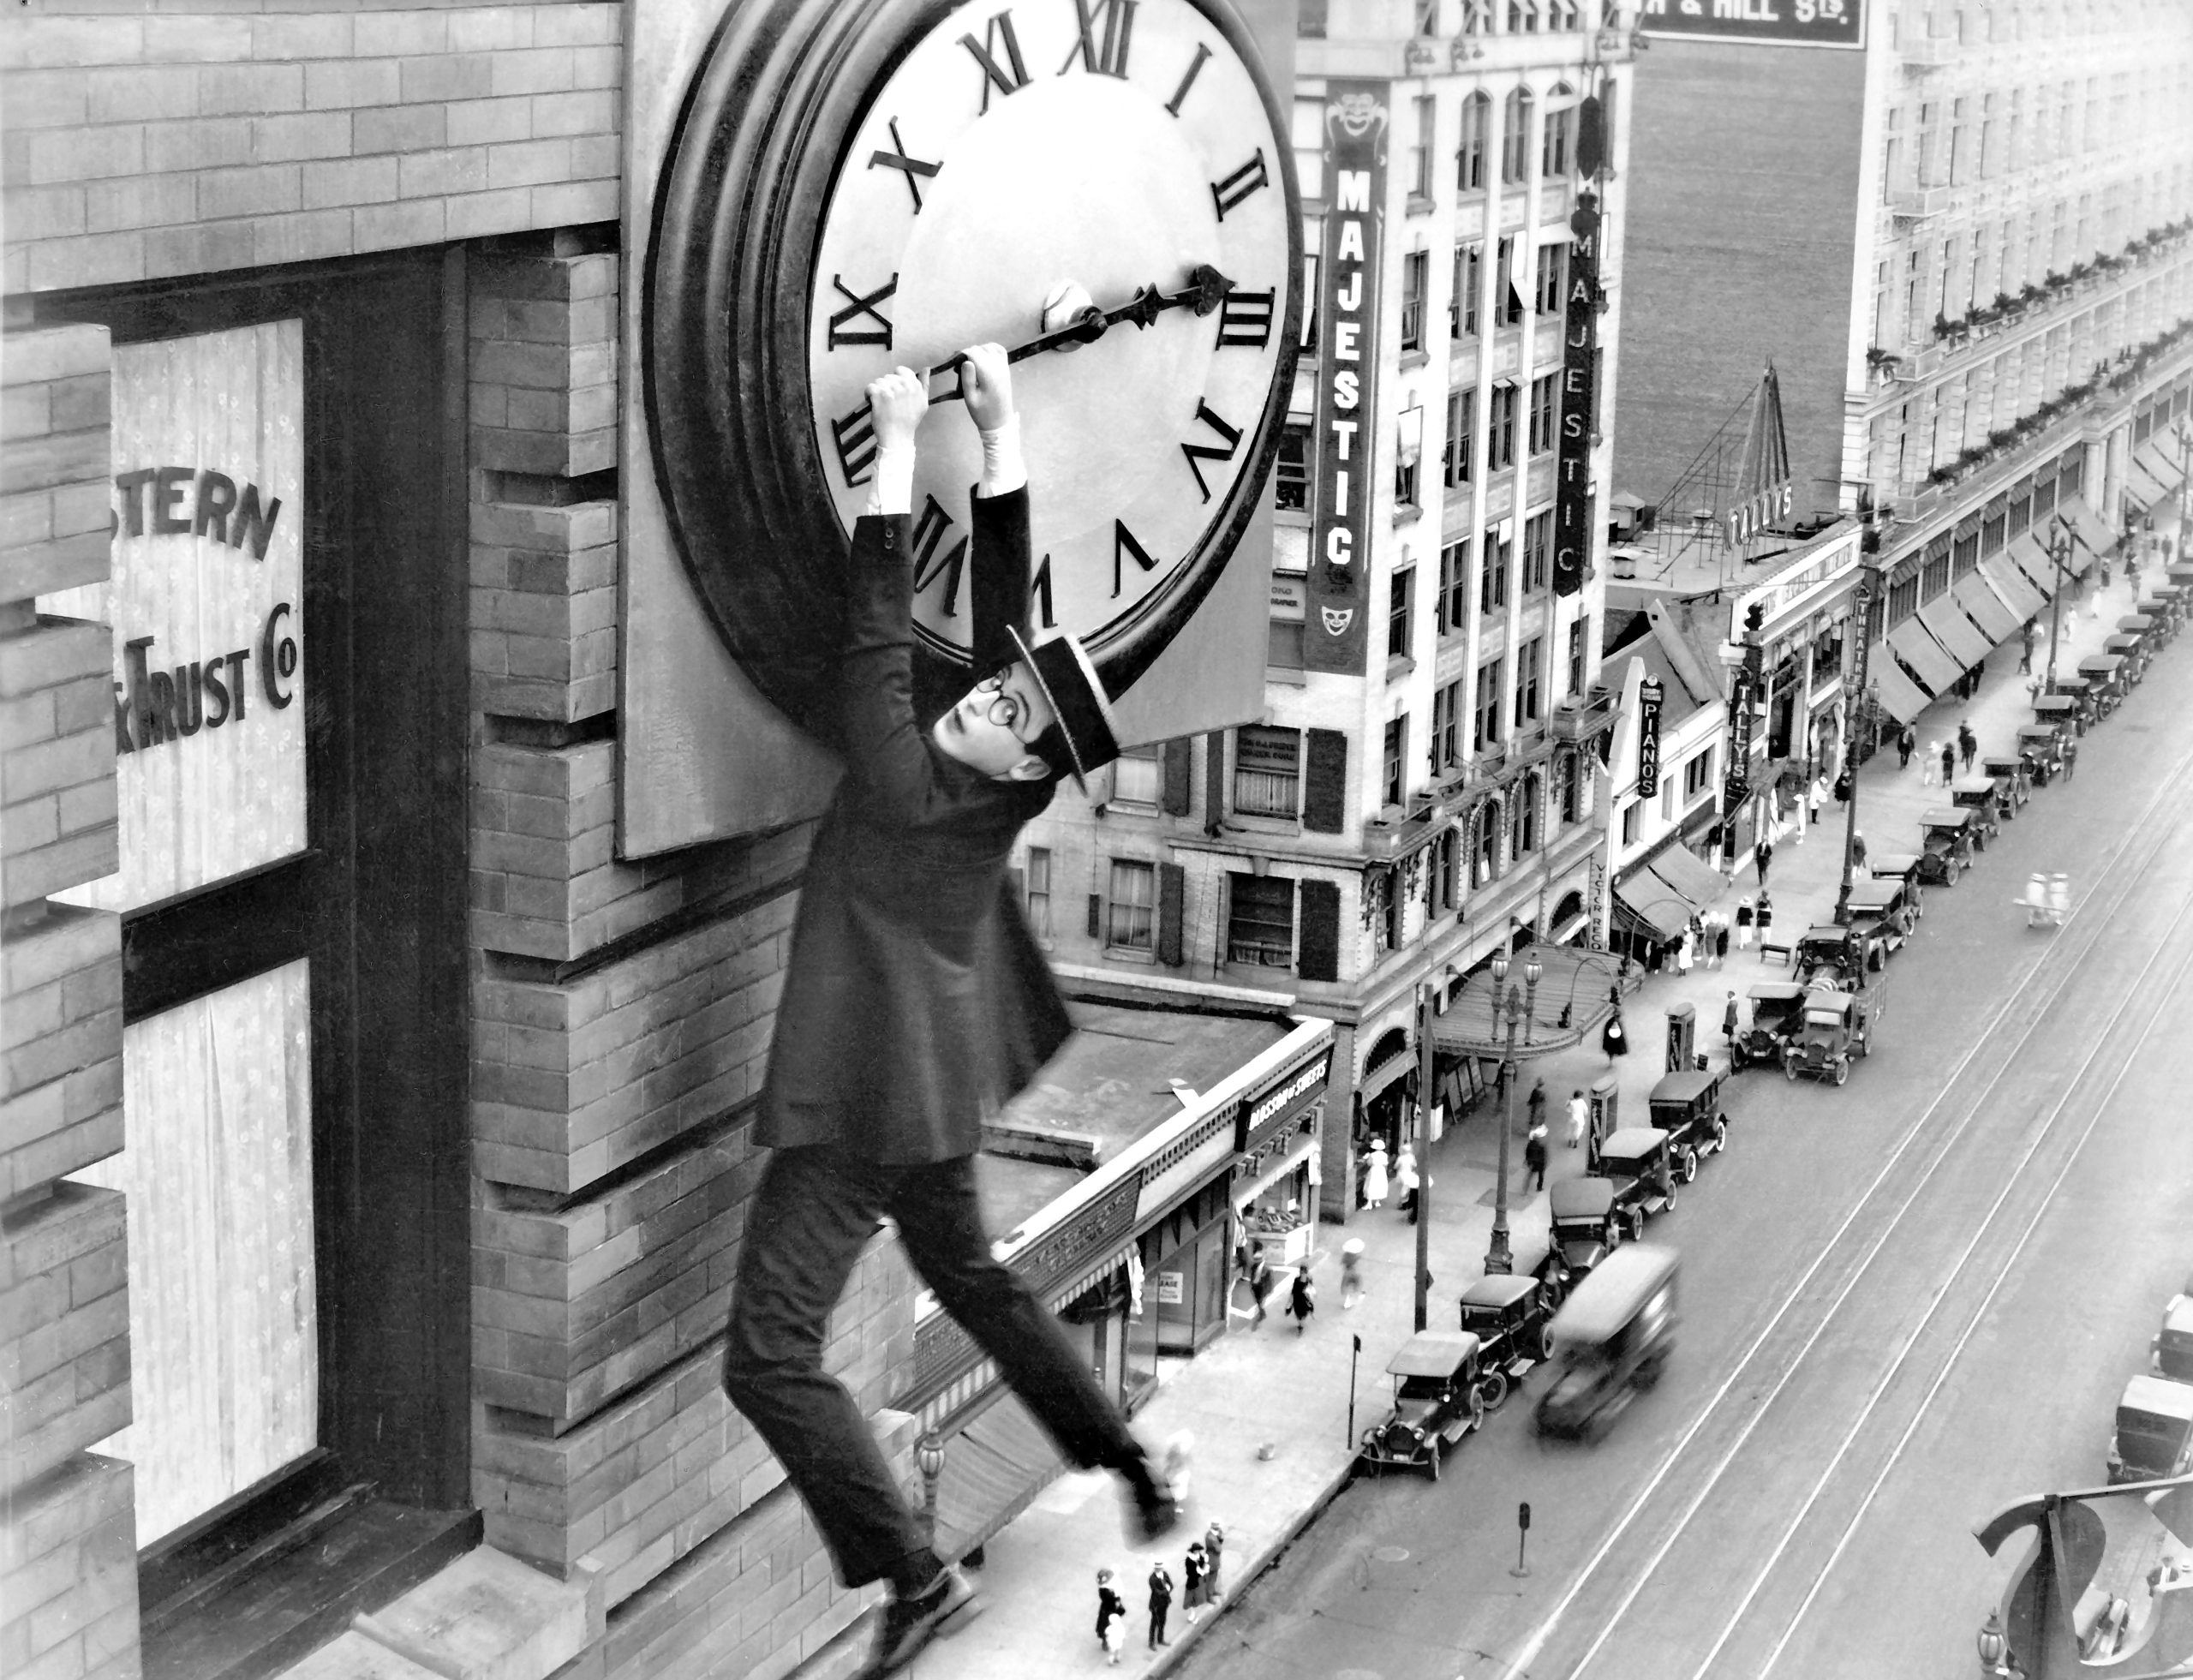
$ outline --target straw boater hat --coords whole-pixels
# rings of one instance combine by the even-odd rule
[[[1077,786],[1086,792],[1085,775],[1118,758],[1120,749],[1110,699],[1079,639],[1065,633],[1031,646],[1017,627],[1007,627],[1020,661],[1027,665],[1054,713],[1072,760],[1071,771]]]

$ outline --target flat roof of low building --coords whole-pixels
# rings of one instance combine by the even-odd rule
[[[987,1131],[977,1178],[985,1219],[994,1235],[1013,1230],[1075,1182],[1186,1108],[1171,1080],[1195,1093],[1211,1089],[1247,1062],[1288,1036],[1296,1023],[1281,1014],[1190,1013],[1073,999],[1068,1007],[1078,1030],[1060,1054]]]

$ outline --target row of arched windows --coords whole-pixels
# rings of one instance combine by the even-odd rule
[[[1457,188],[1465,193],[1486,188],[1492,99],[1483,89],[1471,93],[1462,103],[1457,160]],[[1528,87],[1518,87],[1507,96],[1503,121],[1499,179],[1505,185],[1527,183],[1535,99]],[[1576,113],[1571,88],[1565,82],[1554,87],[1548,97],[1557,107],[1548,113],[1540,142],[1540,173],[1551,179],[1567,175],[1574,164]]]

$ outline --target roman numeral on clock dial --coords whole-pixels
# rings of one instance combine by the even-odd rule
[[[834,350],[844,345],[875,345],[888,350],[893,344],[893,323],[882,314],[878,306],[895,295],[899,277],[895,272],[885,284],[869,294],[858,294],[845,285],[840,276],[832,275],[832,284],[848,303],[831,314],[828,320],[828,348]],[[874,325],[856,329],[852,324],[864,319]]]
[[[1268,184],[1265,159],[1260,146],[1252,159],[1210,187],[1218,217],[1222,221],[1228,211],[1236,207],[1255,192]]]
[[[1198,43],[1196,52],[1173,96],[1167,103],[1166,108],[1169,113],[1177,118],[1180,115],[1181,106],[1204,65],[1212,56],[1208,45]]]
[[[1122,521],[1114,519],[1114,569],[1112,597],[1115,599],[1122,593],[1123,567],[1126,558],[1132,556],[1140,569],[1145,572],[1154,570],[1158,562],[1136,538]]]
[[[850,488],[867,482],[876,452],[870,405],[864,399],[858,408],[840,418],[834,418],[828,422],[844,480]]]
[[[956,604],[969,546],[969,538],[962,535],[956,542],[950,541],[954,522],[931,494],[916,521],[911,537],[915,567],[914,589],[917,596],[936,583],[942,586],[937,611],[944,617],[956,616]]]
[[[983,40],[979,41],[971,33],[961,35],[959,42],[975,58],[984,75],[982,109],[986,113],[993,86],[1004,97],[1018,92],[1030,81],[1008,10],[994,15],[985,26]],[[1001,65],[992,50],[998,45],[1003,49],[1006,63]]]
[[[1275,289],[1255,292],[1235,290],[1228,292],[1221,306],[1217,344],[1220,348],[1240,346],[1262,350],[1269,344],[1276,301]]]
[[[1078,40],[1061,68],[1061,75],[1079,59],[1089,73],[1123,78],[1126,75],[1129,43],[1138,0],[1099,0],[1093,9],[1083,0],[1072,0],[1077,18]],[[1101,36],[1096,27],[1101,18]]]
[[[942,165],[915,158],[906,152],[895,117],[888,120],[887,126],[892,141],[892,150],[876,149],[869,160],[869,168],[881,166],[900,170],[912,195],[915,213],[918,214],[923,206],[919,181],[937,176]]]
[[[1211,491],[1198,462],[1204,460],[1222,463],[1231,460],[1242,434],[1240,429],[1230,425],[1199,398],[1196,420],[1207,426],[1222,439],[1224,446],[1183,441],[1180,447],[1206,503],[1211,499]]]

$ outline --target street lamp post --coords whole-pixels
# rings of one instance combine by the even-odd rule
[[[1431,1121],[1435,1073],[1434,1025],[1437,985],[1425,982],[1419,987],[1419,1058],[1415,1135],[1417,1169],[1416,1202],[1411,1216],[1416,1227],[1413,1328],[1419,1332],[1428,1328],[1430,1280],[1429,1259],[1431,1163]]]
[[[2180,523],[2178,536],[2178,553],[2184,556],[2189,520],[2193,515],[2189,513],[2189,491],[2193,489],[2187,481],[2189,475],[2193,475],[2193,424],[2182,418],[2174,427],[2174,434],[2179,445],[2181,461],[2181,482],[2178,493]]]
[[[1502,1010],[1505,1019],[1505,1052],[1503,1068],[1504,1104],[1499,1142],[1494,1222],[1484,1267],[1488,1275],[1513,1273],[1514,1266],[1508,1219],[1508,1189],[1510,1145],[1519,1066],[1516,1052],[1518,1030],[1526,1019],[1534,1014],[1536,988],[1543,974],[1543,965],[1534,952],[1525,959],[1524,973],[1527,993],[1509,986]],[[1509,954],[1500,951],[1491,959],[1496,1003],[1512,967]]]
[[[2052,522],[2046,550],[2055,572],[2055,589],[2051,595],[2051,632],[2046,692],[2056,693],[2056,673],[2062,589],[2070,571],[2068,562],[2070,546],[2069,535],[2059,516]]]
[[[1843,736],[1844,775],[1848,783],[1845,840],[1835,918],[1839,924],[1846,920],[1853,882],[1858,804],[1857,745],[1864,700],[1869,680],[1870,607],[1874,597],[1879,567],[1870,563],[1852,596],[1859,630],[1852,685],[1846,690]]]
[[[2016,1672],[2007,1664],[2008,1646],[1997,1611],[1991,1609],[1986,1623],[1979,1632],[1975,1641],[1981,1674],[1988,1680],[1999,1680]]]

